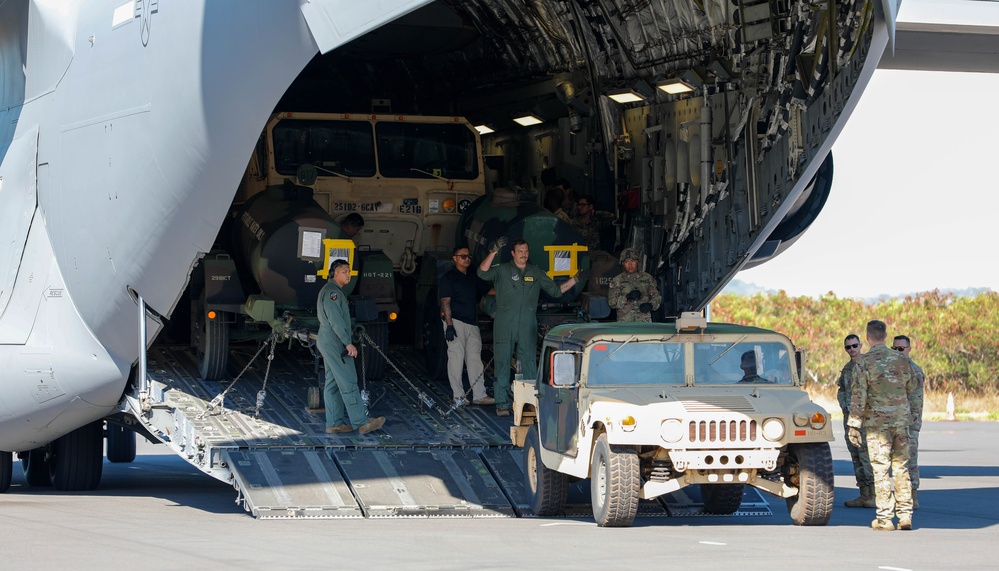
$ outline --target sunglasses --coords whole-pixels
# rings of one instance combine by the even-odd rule
[[[892,349],[902,352],[909,347],[893,346]]]
[[[855,343],[853,344],[849,344],[844,346],[844,349],[847,350],[857,348],[861,345],[859,343]]]
[[[455,257],[463,259],[467,259],[471,257],[469,254],[456,254]]]

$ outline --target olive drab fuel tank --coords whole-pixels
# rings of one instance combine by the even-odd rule
[[[282,186],[273,186],[251,197],[236,213],[233,235],[238,262],[251,273],[262,294],[274,300],[277,305],[289,308],[314,309],[319,292],[326,281],[316,275],[323,265],[322,239],[340,237],[340,228],[320,205],[313,200],[310,188],[289,183]]]
[[[496,239],[502,236],[507,237],[508,243],[497,255],[494,263],[510,262],[512,242],[521,237],[528,242],[530,250],[529,262],[548,272],[551,268],[550,255],[544,246],[559,245],[583,245],[583,240],[571,224],[565,222],[535,203],[520,201],[515,192],[505,188],[499,188],[478,198],[465,209],[457,227],[455,244],[467,245],[472,255],[474,268],[489,254],[489,248]],[[588,252],[582,251],[578,255],[578,269],[590,269],[590,260]],[[574,301],[583,288],[578,284],[559,299],[563,301]],[[547,295],[542,293],[542,299],[547,299]]]

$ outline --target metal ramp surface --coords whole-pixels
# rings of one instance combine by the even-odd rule
[[[491,405],[448,412],[445,408],[451,400],[449,385],[423,377],[422,356],[412,350],[392,348],[390,356],[410,380],[390,371],[383,380],[366,382],[371,416],[387,416],[383,429],[369,434],[326,434],[324,414],[306,409],[308,389],[317,385],[311,354],[283,349],[276,353],[266,386],[266,397],[257,416],[256,397],[263,387],[264,361],[247,364],[253,350],[231,353],[230,374],[249,368],[225,396],[223,407],[210,408],[208,404],[230,384],[200,380],[194,354],[186,347],[155,346],[149,353],[149,378],[155,382],[151,432],[197,468],[236,487],[239,503],[256,518],[462,517],[533,517],[524,487],[523,452],[509,443],[510,417],[497,417]],[[638,517],[663,517],[704,513],[697,486],[690,486],[672,494],[640,504]],[[588,479],[572,484],[564,516],[590,517]],[[770,515],[769,506],[757,490],[749,487],[738,515]]]
[[[232,473],[234,484],[241,495],[239,499],[250,514],[260,518],[294,518],[363,517],[363,513],[337,468],[324,449],[267,449],[245,450],[234,449],[222,451],[223,461],[227,463]]]

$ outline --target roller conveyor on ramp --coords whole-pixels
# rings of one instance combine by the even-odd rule
[[[452,396],[446,383],[429,382],[419,374],[423,367],[414,352],[394,348],[389,355],[409,378],[407,382],[391,371],[385,379],[367,382],[370,414],[388,418],[382,431],[326,435],[324,413],[305,409],[309,387],[317,386],[311,356],[278,350],[266,384],[266,396],[257,416],[257,396],[262,387],[266,361],[252,364],[226,394],[223,407],[210,407],[212,400],[230,385],[226,382],[201,381],[193,353],[186,348],[156,347],[148,354],[153,406],[145,415],[147,430],[199,469],[234,486],[238,503],[257,518],[463,517],[532,517],[523,483],[523,453],[509,442],[510,417],[495,417],[494,406],[470,407],[449,414],[444,408]],[[642,501],[639,516],[697,515],[703,506],[690,487],[654,501]],[[580,518],[591,514],[587,480],[571,486],[565,515]],[[770,515],[766,501],[753,489],[748,487],[740,515]],[[231,356],[230,370],[241,371],[253,353],[249,351]],[[420,395],[434,399],[436,406],[429,407]]]

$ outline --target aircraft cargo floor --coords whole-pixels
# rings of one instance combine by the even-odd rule
[[[202,471],[234,486],[239,504],[258,518],[399,517],[533,517],[523,486],[523,452],[508,441],[512,417],[496,417],[493,405],[447,411],[452,396],[446,382],[428,381],[421,355],[410,349],[392,348],[389,356],[406,378],[387,366],[385,379],[367,382],[370,415],[387,417],[383,429],[362,436],[358,433],[326,435],[323,410],[309,411],[306,406],[310,387],[319,387],[309,353],[278,346],[266,383],[266,396],[256,418],[258,392],[263,388],[267,354],[260,355],[224,397],[224,408],[209,405],[232,382],[201,381],[194,353],[188,348],[157,346],[150,350],[147,362],[153,400],[150,432]],[[696,486],[690,486],[672,494],[641,503],[639,516],[699,515],[704,511]],[[565,516],[590,516],[588,479],[571,485]],[[770,515],[768,503],[754,488],[748,487],[737,515]],[[234,350],[230,357],[229,374],[241,372],[255,352],[253,347],[244,351]]]

